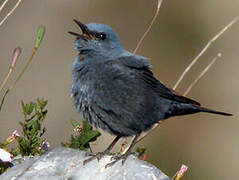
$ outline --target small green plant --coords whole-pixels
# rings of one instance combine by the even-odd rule
[[[16,138],[18,145],[16,149],[11,152],[15,156],[20,154],[20,155],[24,156],[35,155],[39,155],[43,154],[45,151],[45,149],[41,147],[44,145],[45,139],[42,137],[46,130],[44,126],[42,129],[42,124],[47,114],[47,110],[45,110],[45,108],[47,104],[47,100],[41,99],[37,99],[37,101],[26,104],[24,104],[23,100],[21,103],[24,116],[24,122],[19,122],[22,127],[23,132],[23,136],[20,136]]]
[[[78,134],[74,135],[71,135],[69,142],[62,143],[62,146],[71,148],[76,149],[82,150],[86,150],[90,148],[90,142],[96,141],[99,136],[101,135],[99,131],[95,130],[94,131],[92,127],[87,121],[83,121],[83,125],[81,125],[78,121],[74,120],[71,121],[73,122],[71,122],[75,132]]]
[[[13,157],[19,155],[26,156],[33,155],[31,156],[38,155],[42,155],[47,149],[48,151],[49,143],[42,137],[46,130],[44,126],[42,129],[42,124],[47,114],[47,110],[45,108],[47,104],[47,100],[41,99],[37,99],[36,102],[31,102],[27,104],[25,104],[22,100],[21,104],[24,117],[24,122],[19,122],[22,128],[22,136],[19,135],[17,131],[13,131],[12,135],[7,138],[2,143],[0,140],[0,174],[2,174],[8,170],[8,168],[12,167],[13,165],[11,162]],[[10,152],[7,147],[7,146],[15,140],[17,141],[17,146],[16,148],[11,150]]]

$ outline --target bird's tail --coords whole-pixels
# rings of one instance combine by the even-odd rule
[[[218,111],[213,110],[199,106],[195,106],[200,112],[204,112],[216,114],[221,115],[228,116],[232,116],[232,114]]]

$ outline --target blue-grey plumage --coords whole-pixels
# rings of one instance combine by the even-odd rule
[[[72,66],[73,83],[71,92],[73,99],[73,103],[77,111],[89,122],[94,126],[101,128],[119,137],[138,135],[142,132],[147,130],[156,123],[162,120],[173,116],[189,114],[200,112],[206,112],[224,115],[232,115],[230,114],[216,111],[201,107],[199,103],[190,99],[176,94],[155,78],[152,72],[147,58],[130,53],[123,48],[117,35],[108,25],[92,23],[85,25],[77,20],[73,20],[81,27],[82,34],[69,32],[77,37],[74,44],[79,53],[75,59]]]
[[[102,128],[115,135],[128,136],[138,134],[148,129],[155,123],[164,118],[167,111],[168,111],[172,101],[160,98],[154,90],[150,86],[150,79],[148,80],[142,76],[140,71],[135,69],[138,65],[139,68],[148,68],[148,65],[143,58],[135,59],[134,56],[128,56],[124,57],[120,57],[112,59],[106,59],[100,60],[90,63],[83,64],[83,61],[80,64],[74,63],[73,68],[74,76],[72,92],[74,100],[74,104],[78,112],[82,113],[83,117],[96,127]]]
[[[81,52],[76,58],[72,65],[73,79],[72,93],[74,105],[79,113],[94,126],[101,128],[115,135],[128,136],[139,134],[143,131],[147,130],[154,124],[163,119],[176,115],[190,114],[202,111],[196,102],[187,98],[175,94],[156,79],[153,76],[146,58],[130,53],[123,48],[116,33],[109,26],[101,24],[92,23],[85,26],[90,37],[78,38],[75,42],[75,48]]]

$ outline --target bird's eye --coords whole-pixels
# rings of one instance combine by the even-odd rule
[[[101,33],[97,33],[96,36],[96,38],[98,38],[102,40],[105,40],[106,38],[106,34],[102,32]]]

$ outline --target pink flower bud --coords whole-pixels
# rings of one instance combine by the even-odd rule
[[[15,140],[17,136],[18,138],[20,136],[17,131],[16,129],[12,134],[13,135],[9,136],[6,140],[7,145],[8,144]]]
[[[11,68],[13,69],[17,61],[17,60],[19,57],[21,53],[21,47],[16,47],[14,50],[12,59],[10,67]]]
[[[20,136],[17,131],[18,130],[14,130],[12,134],[13,138],[14,136],[15,138]]]
[[[177,180],[182,178],[186,171],[187,171],[188,167],[186,165],[182,165],[180,169],[176,174],[174,179],[178,179]]]

